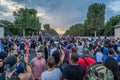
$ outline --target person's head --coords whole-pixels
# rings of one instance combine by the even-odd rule
[[[38,50],[36,54],[38,59],[41,59],[42,55],[42,51],[40,50]]]
[[[96,48],[98,49],[96,50],[97,52],[101,52],[100,48]]]
[[[104,47],[108,48],[108,44],[104,44]]]
[[[15,53],[14,52],[14,48],[11,48],[10,53],[10,55],[14,55]]]
[[[76,53],[72,53],[70,56],[70,63],[77,63],[78,59],[79,59],[79,55]]]
[[[15,68],[16,70],[17,57],[12,55],[13,56],[9,56],[5,59],[5,63],[4,68],[5,72],[10,72],[14,70]]]
[[[80,45],[81,47],[82,44],[81,40],[80,42],[79,40],[78,45]]]
[[[72,48],[72,52],[75,53],[77,52],[77,49],[74,45]]]
[[[55,65],[55,60],[53,56],[49,56],[47,60],[47,63],[49,68],[53,68]]]
[[[114,54],[114,50],[113,49],[109,49],[109,51],[108,49],[109,55],[113,55]]]
[[[119,80],[120,79],[119,75],[120,77],[120,74],[117,62],[114,58],[110,57],[108,57],[104,64],[105,66],[113,72],[114,76],[114,80]],[[119,76],[119,79],[118,78]]]
[[[17,62],[19,62],[22,58],[22,57],[19,52],[16,54],[13,55],[17,57]]]
[[[60,56],[60,52],[57,50],[55,50],[52,55],[54,57],[55,61],[55,65],[58,65],[60,62],[60,58],[61,60]]]

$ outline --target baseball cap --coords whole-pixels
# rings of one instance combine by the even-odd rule
[[[15,56],[8,56],[5,60],[4,70],[7,72],[9,72],[13,70],[14,69],[15,69],[17,61],[17,57]]]
[[[67,47],[67,49],[71,49],[72,45],[71,47],[71,44],[68,44]]]

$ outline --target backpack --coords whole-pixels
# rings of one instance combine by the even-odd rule
[[[19,76],[18,78],[18,73],[14,72],[11,76],[11,77],[7,79],[8,80],[20,80]],[[2,73],[0,76],[0,80],[7,80],[6,79],[5,74],[5,73]]]
[[[111,70],[110,70],[101,64],[93,64],[89,66],[88,67],[87,71],[88,75],[88,80],[114,80],[114,76]]]

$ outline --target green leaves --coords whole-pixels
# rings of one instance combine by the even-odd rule
[[[44,30],[45,32],[50,34],[57,35],[58,33],[53,29],[51,29],[50,24],[45,24],[44,26]]]
[[[103,27],[104,26],[104,22],[105,16],[104,17],[105,13],[105,5],[101,3],[95,3],[91,5],[90,4],[87,15],[87,21],[86,19],[87,23],[86,21],[86,26],[89,27],[90,30],[93,31],[98,31],[98,29]]]
[[[67,29],[64,35],[74,35],[78,36],[79,35],[83,35],[84,31],[84,27],[83,24],[74,24],[76,25],[72,25],[68,31]]]
[[[69,35],[67,34],[73,35],[71,34],[76,35],[80,35],[85,36],[89,35],[89,36],[93,34],[95,30],[96,31],[100,32],[101,28],[102,30],[104,26],[105,14],[105,4],[101,3],[95,3],[93,4],[92,4],[89,6],[86,20],[85,19],[84,24],[76,24],[70,27],[70,29],[65,32],[65,35]]]
[[[120,22],[120,15],[115,16],[111,17],[107,23],[105,24],[104,29],[104,35],[111,36],[115,35],[114,34],[114,26],[118,23]]]
[[[15,12],[13,12],[13,14],[15,18],[15,22],[14,20],[15,27],[19,29],[20,31],[22,29],[29,30],[29,32],[40,30],[41,28],[40,24],[39,19],[37,16],[37,11],[35,9],[21,8],[17,11]]]

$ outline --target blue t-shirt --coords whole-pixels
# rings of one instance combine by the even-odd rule
[[[105,64],[106,61],[109,56],[105,55],[104,55],[102,59],[104,64]]]
[[[103,51],[104,55],[108,55],[108,51],[109,49],[108,48],[104,48]]]
[[[19,73],[24,73],[24,67],[19,63],[17,67],[15,68],[17,69],[16,72]]]
[[[117,59],[118,62],[120,62],[120,54]]]
[[[41,80],[61,80],[62,76],[62,74],[59,68],[56,68],[52,71],[47,71],[43,72],[41,76]]]
[[[24,43],[20,43],[20,50],[24,50],[25,44]]]

